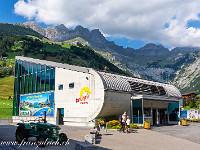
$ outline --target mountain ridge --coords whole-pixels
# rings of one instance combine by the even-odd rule
[[[79,26],[72,30],[64,27],[64,25],[60,26],[43,28],[43,31],[45,31],[45,35],[51,40],[56,41],[67,41],[63,39],[71,40],[75,38],[79,37],[83,39],[89,43],[90,47],[94,49],[100,53],[105,58],[120,68],[129,72],[136,77],[145,78],[151,80],[162,82],[170,82],[182,89],[181,84],[177,84],[180,79],[181,82],[181,78],[178,72],[182,72],[183,66],[189,66],[193,64],[198,65],[194,63],[199,57],[198,52],[200,48],[196,47],[177,47],[172,49],[171,51],[167,48],[161,45],[157,45],[152,43],[149,43],[142,47],[138,49],[129,48],[125,48],[121,46],[116,45],[113,41],[107,41],[101,32],[97,29],[90,31],[86,28]],[[44,33],[40,31],[40,27],[36,30],[40,33]],[[24,23],[30,27],[31,27],[28,23]],[[194,79],[197,77],[193,77],[192,80]]]

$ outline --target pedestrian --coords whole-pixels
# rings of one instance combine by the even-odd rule
[[[130,120],[128,115],[127,118],[126,122],[127,128],[127,133],[130,133]]]
[[[100,133],[101,125],[104,124],[104,121],[100,121],[97,126],[97,131],[98,131],[97,135],[100,136],[102,135]]]
[[[125,127],[126,123],[126,112],[124,112],[124,114],[122,116],[122,131],[124,132]]]

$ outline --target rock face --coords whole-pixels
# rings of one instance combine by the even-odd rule
[[[128,72],[134,76],[162,82],[173,82],[173,84],[179,86],[180,89],[187,89],[188,87],[195,86],[190,84],[200,78],[198,74],[200,69],[199,60],[200,62],[200,56],[197,54],[200,48],[196,47],[177,47],[170,51],[166,48],[161,45],[157,45],[150,43],[141,48],[136,50],[132,48],[126,48],[117,45],[111,41],[107,41],[101,32],[97,29],[90,31],[86,28],[79,26],[72,30],[67,28],[62,24],[54,27],[50,27],[44,28],[36,24],[35,22],[29,21],[24,24],[48,38],[52,41],[57,42],[64,42],[68,40],[72,42],[78,42],[78,39],[82,39],[88,44],[84,44],[90,46],[115,65],[119,67],[119,68]],[[188,70],[192,68],[188,75]],[[77,40],[72,41],[72,39],[76,39]]]
[[[105,37],[104,37],[98,29],[95,29],[90,32],[87,28],[83,28],[82,26],[78,26],[73,30],[71,30],[67,28],[62,24],[57,26],[44,28],[38,25],[33,21],[28,21],[23,24],[31,28],[41,34],[50,39],[51,41],[56,42],[64,42],[64,41],[73,39],[77,37],[80,37],[90,42],[95,43],[105,43],[106,41]]]

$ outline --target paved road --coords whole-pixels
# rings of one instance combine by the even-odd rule
[[[153,127],[152,130],[154,131],[168,135],[169,135],[179,138],[185,139],[190,141],[193,142],[200,144],[200,123],[191,123],[186,126],[172,125],[167,126]]]
[[[110,149],[119,150],[187,150],[185,149],[195,150],[200,149],[200,145],[198,141],[200,137],[199,131],[200,124],[193,124],[187,127],[177,126],[168,126],[156,127],[151,130],[147,130],[143,129],[134,130],[134,132],[129,134],[125,133],[120,133],[115,130],[108,130],[106,133],[104,129],[101,132],[102,136],[98,139],[98,143],[94,145],[96,145],[98,150],[106,150]],[[38,148],[36,149],[59,150],[65,149],[68,150],[74,150],[76,141],[84,141],[84,135],[89,134],[90,128],[83,127],[79,127],[61,126],[61,132],[66,133],[69,139],[69,145],[63,146],[47,146],[44,148]],[[11,125],[0,125],[0,141],[15,141],[15,131],[17,126]],[[19,147],[19,145],[11,146],[0,146],[0,150],[14,150],[18,149],[21,150],[26,150],[28,149],[33,150],[37,147],[34,145],[26,145]],[[35,141],[35,138],[30,138],[29,141]]]

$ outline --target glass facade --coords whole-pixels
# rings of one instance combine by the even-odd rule
[[[32,63],[30,62],[18,60],[16,60],[15,65],[15,70],[14,89],[14,94],[13,99],[14,97],[13,104],[13,116],[19,116],[19,111],[20,95],[23,94],[35,93],[42,92],[50,91],[55,90],[55,68],[50,66]]]

